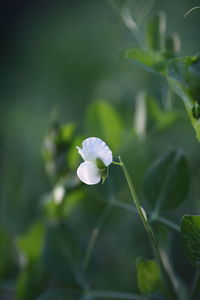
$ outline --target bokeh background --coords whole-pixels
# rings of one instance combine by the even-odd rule
[[[189,161],[192,179],[191,189],[184,205],[169,216],[178,224],[181,216],[185,212],[197,213],[200,208],[199,201],[199,146],[180,99],[173,95],[173,107],[179,115],[170,127],[152,134],[151,129],[142,142],[135,139],[133,124],[136,97],[139,91],[145,90],[156,98],[162,107],[166,88],[165,82],[156,75],[147,73],[136,65],[125,62],[121,56],[122,49],[138,43],[123,22],[113,3],[120,5],[122,1],[99,1],[95,0],[57,1],[10,1],[1,2],[0,18],[1,26],[1,108],[0,113],[1,125],[0,129],[1,143],[0,170],[0,224],[1,228],[0,243],[0,252],[2,256],[0,266],[0,283],[1,299],[15,299],[15,288],[22,269],[22,260],[16,245],[17,238],[26,233],[33,224],[44,218],[41,212],[41,197],[51,191],[53,186],[45,171],[42,155],[42,146],[52,120],[56,120],[62,123],[74,122],[79,136],[96,135],[95,127],[88,128],[87,114],[91,104],[100,99],[111,105],[119,113],[123,128],[122,140],[114,155],[121,153],[135,179],[138,192],[142,195],[142,180],[146,169],[154,159],[170,147],[181,148],[185,151]],[[95,262],[88,276],[95,289],[123,290],[129,292],[137,291],[134,260],[138,256],[152,257],[150,246],[138,218],[127,211],[119,208],[112,208],[103,223],[100,234],[94,249]],[[167,33],[177,32],[181,41],[180,56],[198,54],[200,43],[199,34],[200,10],[196,10],[184,19],[184,15],[191,7],[199,5],[199,1],[180,0],[160,1],[126,1],[140,27],[142,35],[149,18],[160,10],[165,11],[167,23]],[[122,175],[116,166],[110,169],[110,178],[104,186],[92,187],[82,187],[86,196],[78,202],[66,219],[73,233],[77,237],[86,245],[90,235],[103,212],[107,199],[118,195],[118,199],[127,202],[131,201]],[[170,236],[173,241],[173,260],[176,270],[186,283],[190,284],[193,272],[180,249],[180,241],[175,234]],[[46,291],[49,285],[45,282],[37,296],[30,292],[38,284],[33,282],[29,287],[30,294],[22,294],[18,299],[36,299],[39,294]],[[55,277],[50,267],[50,276]],[[36,239],[29,243],[38,244]],[[58,265],[63,264],[58,259]],[[98,198],[104,198],[105,202]]]

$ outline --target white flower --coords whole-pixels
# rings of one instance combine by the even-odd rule
[[[92,137],[85,139],[82,144],[82,148],[78,147],[77,148],[79,153],[85,162],[81,163],[77,170],[77,174],[80,180],[85,183],[89,185],[96,184],[100,182],[102,177],[106,176],[106,171],[107,167],[111,164],[113,159],[111,150],[109,148],[101,139],[94,137]]]

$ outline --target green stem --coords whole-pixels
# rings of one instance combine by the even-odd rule
[[[146,45],[144,38],[139,29],[137,24],[133,18],[132,14],[130,9],[124,5],[122,6],[124,7],[119,7],[116,3],[116,1],[111,0],[107,0],[108,2],[115,11],[119,14],[126,27],[130,30],[137,42],[141,47],[145,47]]]
[[[184,16],[184,18],[194,10],[195,10],[200,8],[200,6],[197,6],[192,8],[187,12],[186,13]]]
[[[171,221],[161,216],[156,216],[154,220],[155,221],[159,222],[159,223],[164,225],[170,229],[176,232],[180,232],[180,227],[178,225]],[[122,202],[122,201],[115,200],[111,203],[115,206],[126,210],[132,212],[137,213],[137,209],[131,206],[130,204]],[[148,212],[148,215],[151,219],[151,216],[154,214],[150,212],[149,214]]]
[[[168,220],[161,216],[157,216],[155,220],[155,221],[159,221],[158,222],[173,230],[180,233],[180,227],[176,224],[169,220]]]
[[[200,271],[197,271],[195,276],[191,291],[191,293],[190,300],[193,300],[197,299],[198,294],[199,296],[200,288]]]
[[[166,285],[171,297],[171,300],[176,300],[178,299],[176,293],[176,292],[170,277],[166,269],[161,256],[159,250],[156,239],[151,227],[148,222],[144,211],[140,205],[139,201],[129,174],[127,169],[120,157],[119,158],[120,165],[123,171],[127,181],[133,200],[134,203],[139,215],[142,222],[145,228],[150,240],[156,257],[159,263],[164,281],[165,281]]]

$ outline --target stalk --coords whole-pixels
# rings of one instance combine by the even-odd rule
[[[119,162],[115,163],[121,167],[124,173],[126,180],[128,184],[131,195],[135,206],[137,210],[141,220],[145,228],[152,246],[155,255],[160,266],[161,271],[163,279],[166,285],[167,291],[169,292],[171,300],[178,300],[178,298],[174,287],[171,279],[165,267],[158,247],[156,238],[152,229],[149,223],[148,222],[146,215],[140,204],[133,184],[127,169],[120,157],[119,158]]]

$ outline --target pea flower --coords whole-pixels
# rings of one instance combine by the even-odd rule
[[[106,177],[107,171],[107,167],[111,164],[113,159],[111,150],[109,148],[100,138],[94,137],[89,137],[82,142],[82,148],[81,148],[77,146],[78,151],[84,161],[85,162],[81,163],[77,170],[77,174],[80,180],[85,183],[89,185],[97,184],[98,183],[102,180],[104,181]]]

